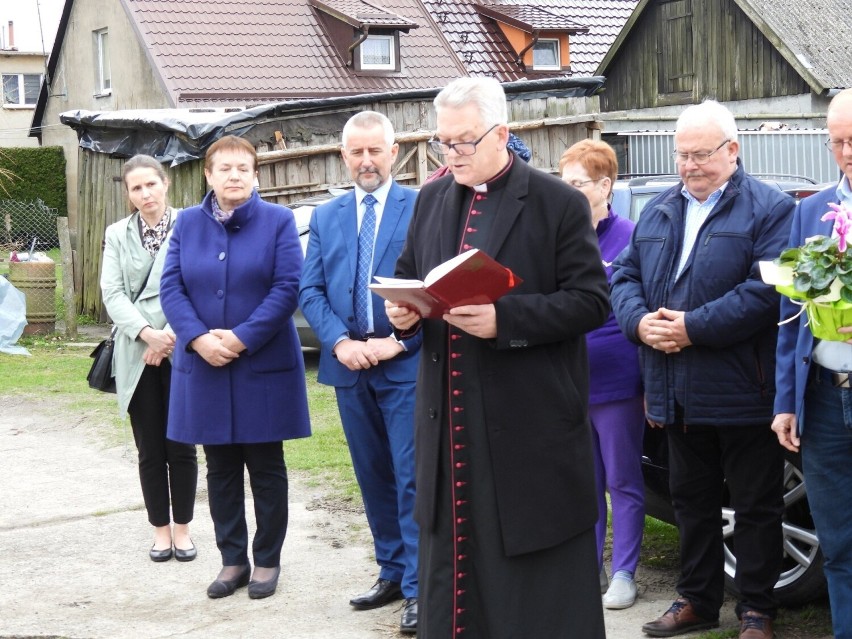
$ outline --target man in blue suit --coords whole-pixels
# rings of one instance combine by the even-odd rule
[[[415,487],[413,429],[414,392],[421,336],[406,340],[395,339],[381,300],[366,288],[374,275],[391,277],[404,243],[417,192],[397,185],[390,172],[398,153],[391,122],[381,113],[366,111],[351,117],[342,132],[342,155],[355,184],[355,190],[316,208],[310,222],[310,235],[300,289],[300,303],[305,316],[321,343],[318,382],[335,386],[338,407],[374,541],[376,560],[380,567],[379,579],[368,591],[349,601],[358,610],[377,608],[397,599],[405,598],[400,628],[403,633],[417,632],[417,527],[413,517]]]
[[[852,529],[849,525],[849,513],[852,509],[852,382],[852,339],[843,342],[815,340],[807,324],[807,314],[801,313],[797,322],[789,322],[781,326],[777,346],[775,417],[772,426],[784,448],[796,452],[801,445],[803,469],[811,510],[822,549],[832,613],[834,637],[852,639]],[[842,204],[852,211],[852,89],[846,89],[835,96],[828,109],[827,122],[829,137],[827,144],[843,174],[838,184],[801,201],[794,215],[789,246],[799,246],[809,237],[816,235],[831,236],[833,221],[820,219],[830,210],[829,203]],[[782,320],[796,315],[800,309],[787,298],[782,298],[781,309]],[[852,326],[839,329],[852,337]]]

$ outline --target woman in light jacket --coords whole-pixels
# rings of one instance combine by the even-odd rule
[[[206,592],[211,599],[225,597],[248,585],[249,598],[265,598],[275,593],[280,570],[280,557],[288,521],[288,483],[282,440],[310,436],[304,362],[292,315],[296,312],[303,256],[293,213],[283,206],[264,202],[254,189],[258,161],[254,147],[244,139],[227,135],[210,146],[205,157],[205,176],[212,189],[199,205],[185,209],[176,223],[162,279],[162,306],[177,336],[168,435],[178,441],[203,444],[206,458],[209,505],[223,567]],[[249,539],[245,513],[244,474],[247,469],[253,497],[256,529],[251,547],[253,567],[249,560]]]
[[[166,438],[171,370],[170,358],[176,338],[168,325],[159,298],[160,280],[171,231],[177,212],[167,205],[168,180],[160,164],[148,155],[137,155],[126,162],[123,171],[123,181],[134,209],[131,215],[109,226],[106,231],[101,286],[105,306],[116,327],[113,368],[120,412],[129,414],[138,455],[141,486],[149,521],[155,527],[154,544],[149,552],[150,560],[157,562],[167,561],[174,555],[178,561],[192,561],[197,553],[189,533],[189,523],[193,517],[197,479],[196,447]]]

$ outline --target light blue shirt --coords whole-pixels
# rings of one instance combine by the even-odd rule
[[[823,367],[831,370],[852,372],[852,345],[843,342],[833,341],[818,341],[813,350],[812,357],[813,361]],[[845,175],[840,181],[836,190],[838,201],[852,209],[852,191],[848,179]]]
[[[683,245],[675,280],[680,276],[694,247],[699,231],[721,197],[729,182],[725,182],[722,186],[711,194],[704,202],[700,202],[687,190],[686,186],[682,187],[681,193],[688,203],[685,216]]]

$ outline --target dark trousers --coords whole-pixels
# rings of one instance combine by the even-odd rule
[[[141,487],[149,521],[155,527],[167,526],[171,521],[170,503],[175,524],[187,524],[193,519],[198,470],[195,446],[172,441],[166,438],[171,366],[167,360],[159,366],[145,366],[128,408],[134,438],[138,453],[138,463]]]
[[[667,426],[669,450],[670,488],[680,535],[681,574],[677,586],[678,593],[691,601],[698,615],[717,620],[723,600],[724,582],[724,557],[721,512],[724,478],[730,495],[730,506],[735,512],[733,547],[737,560],[735,583],[740,593],[737,616],[750,609],[774,617],[778,605],[773,596],[773,588],[780,574],[783,555],[782,519],[783,509],[783,451],[769,425],[718,427],[681,424]]]
[[[288,480],[281,441],[250,444],[204,445],[207,464],[207,479],[210,511],[214,526],[217,545],[221,553],[224,566],[244,565],[248,563],[248,533],[245,514],[244,468],[248,470],[255,511],[256,530],[252,545],[254,566],[275,568],[280,565],[280,556],[288,522]]]

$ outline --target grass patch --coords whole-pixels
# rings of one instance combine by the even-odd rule
[[[94,391],[87,386],[86,377],[91,364],[90,349],[74,346],[60,334],[44,336],[23,336],[17,343],[28,349],[32,357],[0,354],[0,392],[4,395],[25,395],[43,398],[50,397],[55,404],[54,409],[81,416],[109,425],[101,435],[108,445],[127,443],[133,446],[129,423],[119,418],[115,395]],[[286,441],[284,445],[287,465],[290,470],[306,474],[312,484],[328,489],[328,498],[360,506],[360,494],[353,472],[348,448],[340,423],[334,390],[317,382],[317,355],[309,352],[306,356],[309,407],[313,433],[309,438]]]
[[[679,534],[676,527],[646,515],[643,540],[641,551],[641,564],[658,569],[679,568]]]
[[[306,472],[310,478],[309,483],[331,489],[330,497],[350,501],[360,501],[360,493],[355,479],[348,447],[343,432],[338,413],[334,388],[317,383],[316,354],[310,353],[306,358],[308,396],[312,430],[312,437],[286,441],[284,445],[287,465],[290,469]]]

